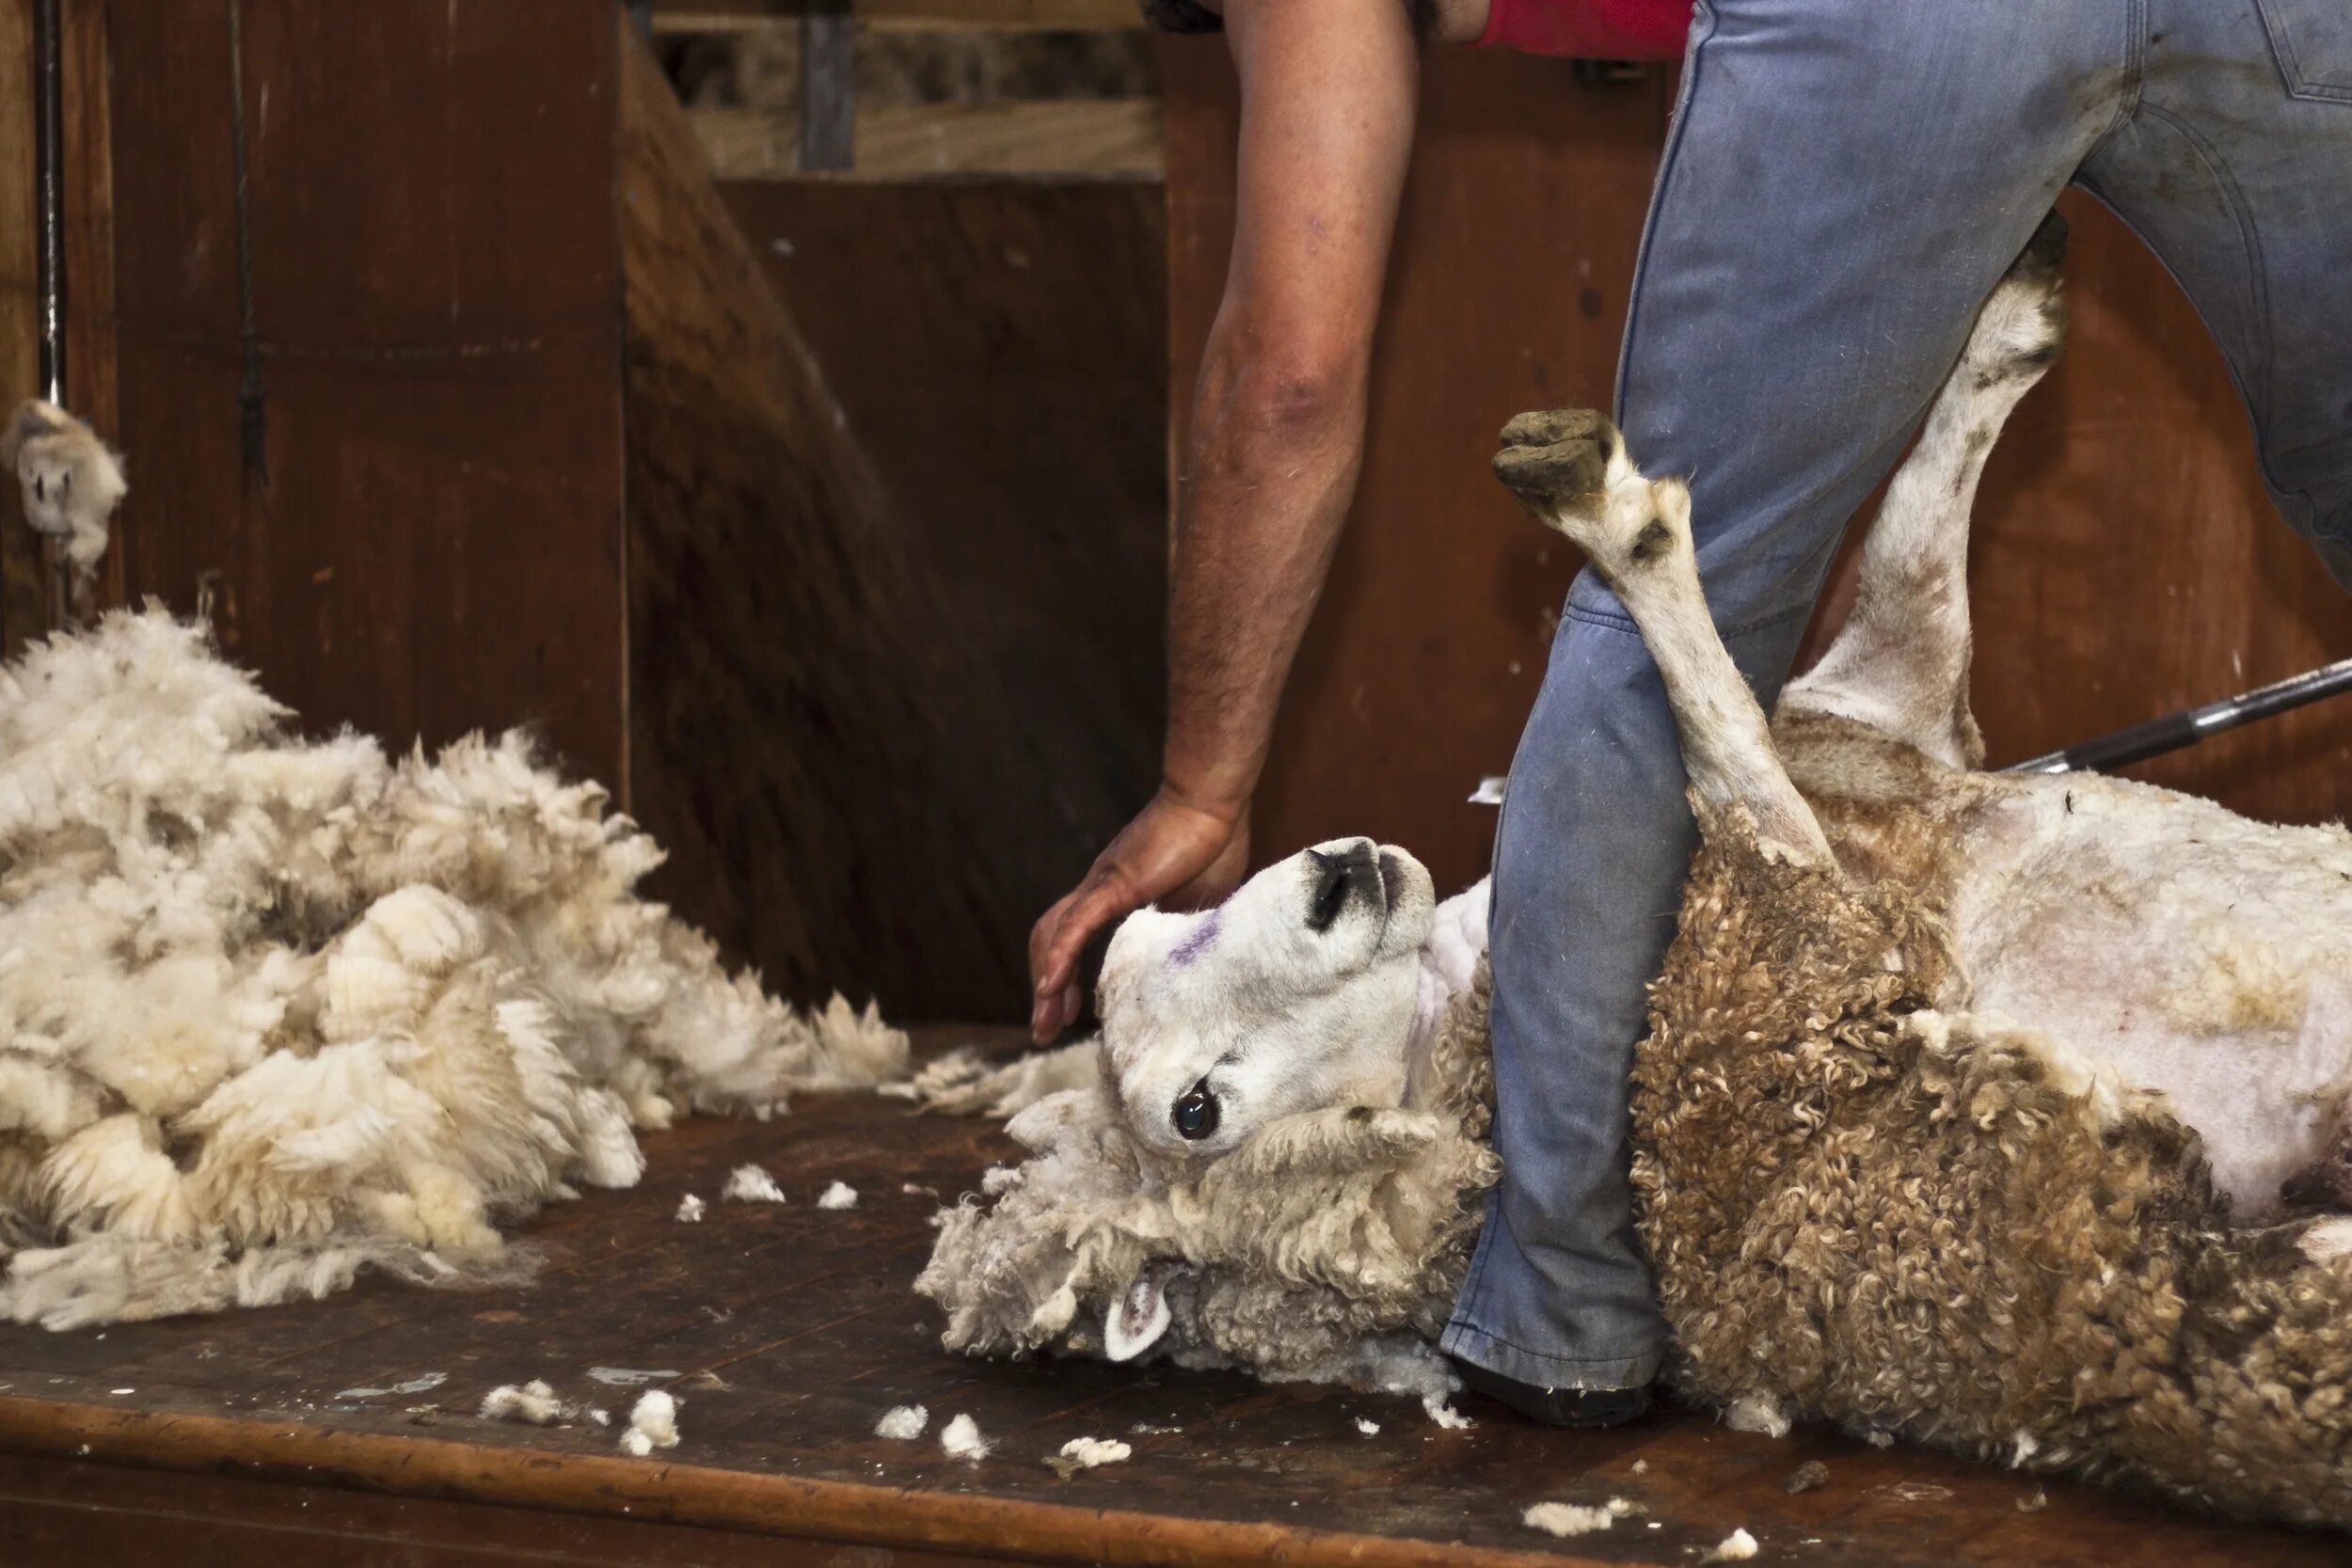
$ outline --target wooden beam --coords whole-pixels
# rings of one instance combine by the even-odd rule
[[[100,0],[66,0],[62,11],[63,135],[65,333],[68,403],[103,439],[119,440],[120,395],[117,367],[116,253],[112,134],[113,83],[107,7]],[[128,499],[113,521],[113,540],[92,583],[76,593],[75,616],[87,621],[101,609],[126,603],[126,543],[144,510],[136,499]]]
[[[31,0],[0,0],[0,391],[9,407],[37,389],[39,329],[35,247],[37,207],[34,182]],[[13,474],[0,473],[0,654],[11,657],[46,628],[48,614],[46,578],[38,536],[24,524]]]
[[[889,179],[950,174],[1082,175],[1159,179],[1164,167],[1159,102],[1140,100],[1054,101],[977,105],[899,105],[866,107],[856,118],[852,170],[858,178]],[[781,180],[800,173],[798,126],[792,116],[751,110],[696,110],[689,118],[720,179]]]
[[[841,171],[851,166],[856,118],[856,103],[853,75],[855,33],[847,0],[829,0],[823,7],[812,7],[799,21],[801,92],[797,165],[803,172]]]
[[[1099,31],[1140,28],[1144,24],[1136,0],[856,0],[853,12],[860,25],[885,29],[924,30],[969,29]],[[809,0],[691,0],[691,4],[656,7],[652,26],[656,36],[761,31],[793,25],[813,8]]]

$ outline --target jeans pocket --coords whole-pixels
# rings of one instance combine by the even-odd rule
[[[2295,97],[2352,103],[2352,0],[2256,0],[2288,93]]]

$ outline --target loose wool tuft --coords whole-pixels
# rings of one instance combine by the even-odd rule
[[[645,1457],[657,1449],[676,1448],[681,1440],[676,1422],[677,1404],[674,1397],[664,1390],[648,1390],[638,1400],[631,1412],[629,1424],[620,1438],[620,1447],[635,1457]]]
[[[788,1200],[767,1169],[755,1164],[746,1164],[735,1168],[722,1190],[722,1199],[746,1202],[756,1201],[782,1204]]]
[[[572,1413],[570,1407],[555,1396],[551,1387],[544,1380],[534,1380],[522,1386],[506,1385],[493,1388],[483,1400],[477,1414],[484,1419],[505,1420],[538,1425],[548,1425],[564,1419]]]
[[[593,783],[564,783],[516,733],[390,762],[373,741],[348,734],[312,742],[289,734],[289,713],[211,651],[200,630],[151,609],[37,645],[0,674],[0,1314],[60,1329],[326,1294],[369,1266],[424,1284],[499,1281],[529,1272],[498,1227],[581,1185],[628,1186],[644,1165],[634,1134],[689,1111],[772,1113],[792,1090],[863,1087],[904,1071],[906,1037],[840,1002],[807,1019],[721,967],[710,942],[633,891],[662,853]]]
[[[1590,1506],[1554,1502],[1540,1503],[1525,1509],[1522,1518],[1526,1527],[1543,1530],[1556,1537],[1568,1538],[1612,1528],[1618,1518],[1639,1512],[1639,1507],[1624,1497],[1613,1497],[1602,1504]]]
[[[893,1406],[876,1422],[875,1434],[880,1437],[898,1441],[911,1441],[921,1436],[929,1422],[929,1413],[922,1404]]]
[[[944,1453],[950,1458],[963,1459],[976,1463],[988,1455],[993,1446],[980,1433],[976,1420],[968,1414],[959,1414],[951,1419],[942,1431],[940,1439]]]

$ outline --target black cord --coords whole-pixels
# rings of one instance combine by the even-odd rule
[[[42,398],[56,405],[64,404],[65,342],[63,316],[61,44],[57,0],[36,0],[33,16],[37,216],[37,291],[40,318],[39,373]]]
[[[268,481],[266,463],[266,387],[262,371],[262,355],[256,315],[248,192],[248,157],[242,64],[242,0],[229,0],[228,20],[232,103],[232,144],[236,243],[242,313],[240,328],[244,371],[238,395],[243,464],[248,482],[266,487]]]

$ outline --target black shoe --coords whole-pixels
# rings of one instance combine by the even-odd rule
[[[1652,1402],[1647,1386],[1613,1389],[1585,1389],[1548,1386],[1519,1382],[1461,1359],[1449,1357],[1467,1386],[1537,1422],[1554,1427],[1591,1428],[1619,1425],[1645,1414]]]

